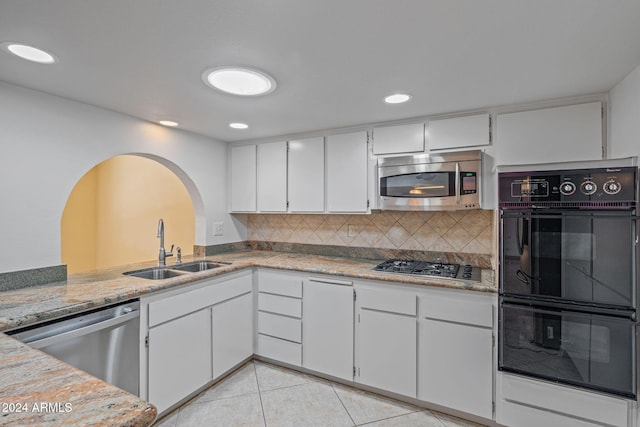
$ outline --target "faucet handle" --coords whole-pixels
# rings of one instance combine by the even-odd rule
[[[167,257],[173,256],[174,243],[173,245],[172,243],[171,248],[165,255]]]

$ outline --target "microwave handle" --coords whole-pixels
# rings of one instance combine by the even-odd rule
[[[456,200],[456,204],[460,204],[461,202],[461,190],[460,185],[461,187],[460,178],[460,163],[456,161],[455,172],[455,184]]]

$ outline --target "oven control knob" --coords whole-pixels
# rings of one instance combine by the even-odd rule
[[[597,188],[596,184],[592,181],[586,181],[581,184],[581,190],[584,194],[589,195],[593,194],[596,192]]]
[[[574,183],[569,181],[562,183],[560,186],[560,192],[564,195],[571,195],[576,192],[576,187]]]
[[[612,180],[606,182],[603,186],[604,191],[609,194],[616,194],[620,192],[622,187],[620,183],[616,181]]]

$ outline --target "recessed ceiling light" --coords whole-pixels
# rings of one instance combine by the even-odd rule
[[[247,124],[238,122],[234,122],[229,124],[229,127],[240,130],[247,129],[249,126]]]
[[[50,54],[40,49],[30,46],[22,44],[11,42],[2,43],[2,47],[11,53],[23,59],[38,63],[47,64],[51,64],[55,62],[55,58]]]
[[[398,104],[407,102],[413,98],[410,94],[402,93],[397,93],[384,97],[384,101],[389,104]]]
[[[223,92],[241,96],[257,96],[267,94],[275,90],[276,86],[275,80],[267,74],[259,70],[243,67],[217,67],[219,68],[209,69],[204,72],[202,76],[205,83],[214,88]]]
[[[174,121],[166,120],[162,120],[158,121],[158,123],[164,126],[170,127],[174,127],[178,126],[178,123]]]

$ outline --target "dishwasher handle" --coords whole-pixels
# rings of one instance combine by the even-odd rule
[[[38,349],[59,343],[71,339],[83,336],[100,330],[114,327],[127,322],[132,319],[139,317],[139,312],[137,309],[113,318],[69,331],[33,341],[25,340],[23,342],[34,348]]]

